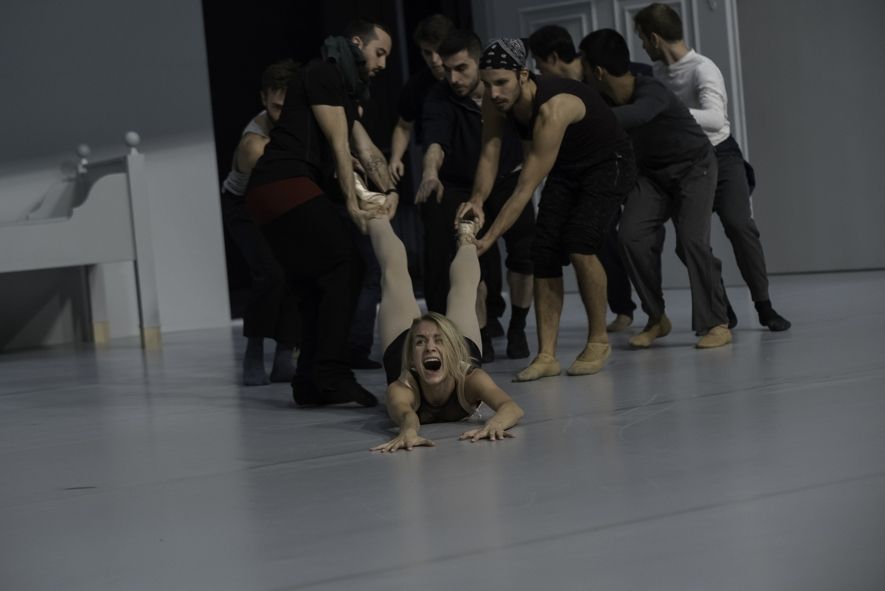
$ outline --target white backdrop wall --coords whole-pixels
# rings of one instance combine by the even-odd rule
[[[738,4],[747,123],[752,160],[760,182],[754,200],[756,218],[763,236],[769,267],[775,273],[885,268],[885,192],[881,176],[885,159],[885,111],[881,105],[885,90],[885,35],[885,3],[880,0],[846,0],[839,2],[796,0],[740,0]]]
[[[60,174],[60,164],[73,161],[76,145],[88,142],[96,159],[124,153],[123,132],[137,130],[144,139],[139,149],[147,155],[147,182],[162,327],[164,331],[211,327],[230,323],[201,6],[199,0],[157,0],[147,3],[130,0],[89,0],[78,3],[63,3],[47,0],[11,0],[5,3],[0,29],[0,77],[4,89],[0,101],[0,222],[14,219],[39,198]],[[78,274],[72,269],[0,274],[0,350],[78,340],[77,315],[83,303]],[[138,334],[132,265],[120,264],[106,267],[112,337]],[[112,177],[96,185],[95,191],[114,191],[124,197],[122,177]]]

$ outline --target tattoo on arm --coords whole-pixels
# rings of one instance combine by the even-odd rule
[[[394,184],[390,176],[386,160],[382,155],[374,155],[368,159],[368,161],[363,163],[364,167],[369,178],[373,181],[375,185],[385,191],[393,188]]]

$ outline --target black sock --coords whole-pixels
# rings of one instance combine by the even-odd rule
[[[264,368],[264,358],[263,337],[249,337],[247,340],[247,345],[243,361],[243,378],[244,384],[248,386],[265,385],[269,383],[269,379]]]
[[[791,327],[791,322],[784,318],[773,309],[770,300],[765,300],[754,303],[759,317],[760,324],[767,327],[774,332],[779,332],[787,330]]]
[[[513,305],[511,312],[511,317],[509,325],[508,332],[513,331],[525,331],[526,319],[530,308],[528,307],[523,308]]]
[[[764,301],[755,302],[754,304],[760,319],[768,318],[775,313],[771,304],[770,300],[762,300]]]

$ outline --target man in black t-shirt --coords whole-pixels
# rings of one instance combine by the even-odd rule
[[[398,199],[383,155],[373,143],[358,120],[358,102],[367,99],[369,80],[384,67],[392,46],[389,33],[376,23],[353,21],[343,37],[329,37],[323,47],[323,59],[314,61],[300,70],[288,87],[285,105],[265,151],[253,170],[247,194],[247,210],[261,227],[291,284],[298,292],[302,323],[302,348],[292,383],[294,400],[299,404],[330,404],[355,401],[369,407],[378,401],[356,382],[350,367],[348,337],[361,281],[361,264],[349,231],[348,222],[339,215],[331,195],[336,184],[353,222],[362,229],[374,212],[359,208],[351,151],[352,147],[373,184],[387,194],[385,208],[392,218]]]
[[[425,98],[430,89],[436,82],[444,80],[445,76],[441,58],[437,51],[440,44],[453,27],[452,21],[446,16],[439,14],[433,14],[419,22],[414,32],[413,39],[420,49],[422,57],[427,67],[412,75],[401,91],[397,108],[399,118],[391,136],[391,154],[389,164],[390,173],[395,182],[399,182],[404,173],[403,157],[409,146],[413,133],[416,145],[423,145],[422,122],[422,109]]]
[[[629,340],[633,348],[647,348],[656,339],[669,333],[671,326],[665,313],[661,279],[662,226],[668,219],[672,219],[688,272],[692,298],[692,328],[701,336],[697,348],[712,348],[728,344],[732,337],[728,325],[724,289],[721,284],[721,262],[714,257],[710,246],[711,218],[717,178],[717,163],[712,144],[681,100],[660,81],[649,77],[637,77],[628,71],[629,53],[626,42],[617,31],[602,28],[582,40],[583,58],[591,75],[591,82],[613,102],[615,116],[631,137],[640,173],[637,184],[626,200],[621,222],[619,239],[624,261],[650,320],[642,332]]]
[[[586,346],[568,370],[569,375],[594,374],[602,369],[611,353],[605,324],[606,276],[597,256],[610,221],[635,181],[635,165],[629,139],[600,95],[588,85],[572,80],[530,76],[525,67],[526,48],[520,39],[494,40],[484,52],[480,62],[482,80],[486,87],[483,102],[483,146],[470,201],[460,207],[458,219],[469,213],[482,217],[482,205],[489,194],[495,178],[503,129],[509,124],[516,125],[528,149],[516,188],[483,238],[476,243],[480,254],[512,225],[546,175],[547,179],[540,202],[533,245],[534,295],[540,351],[534,361],[515,378],[521,382],[560,374],[560,366],[555,354],[563,300],[562,265],[573,263],[588,320],[589,332]]]
[[[422,181],[415,201],[420,204],[425,233],[425,295],[429,310],[445,313],[449,283],[449,266],[456,249],[452,226],[458,206],[469,198],[480,153],[482,130],[482,114],[480,108],[484,87],[480,82],[478,63],[483,48],[479,39],[472,31],[454,29],[439,47],[445,68],[447,82],[438,84],[431,89],[425,101],[423,119],[425,146]],[[509,358],[524,358],[530,355],[525,333],[525,321],[532,298],[532,275],[531,244],[534,232],[534,206],[529,202],[512,228],[503,234],[507,249],[506,264],[512,311],[508,335],[507,353]],[[492,220],[514,189],[522,163],[522,150],[516,130],[510,129],[503,136],[498,172],[490,197],[483,205]],[[485,313],[485,285],[481,282],[478,308],[482,339],[483,363],[495,360],[490,332],[485,328],[489,316]],[[484,283],[491,272],[501,270],[498,258],[490,259],[487,251],[480,259]]]

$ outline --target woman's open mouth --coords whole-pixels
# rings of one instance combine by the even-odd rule
[[[438,371],[441,367],[442,363],[440,358],[436,357],[428,357],[422,360],[422,364],[425,369],[429,371]]]

